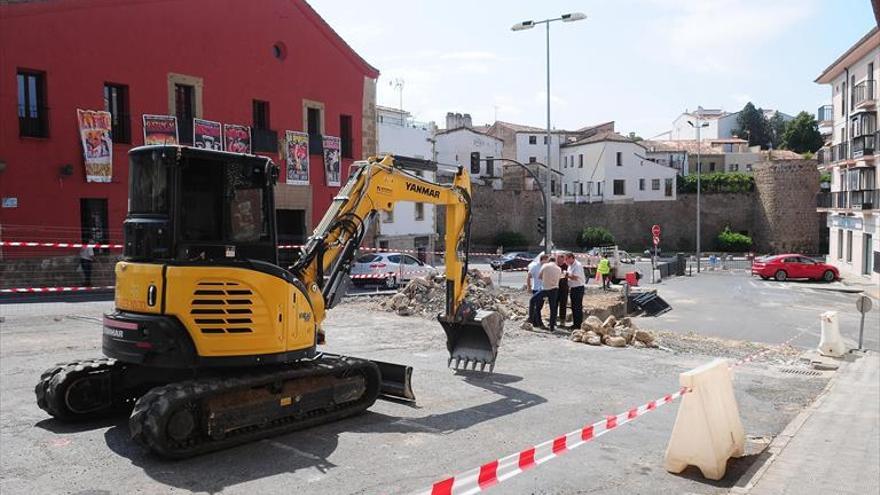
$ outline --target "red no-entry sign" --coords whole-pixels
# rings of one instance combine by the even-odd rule
[[[654,226],[653,224],[651,231],[654,237],[659,237],[661,233],[661,229],[660,225],[656,224]]]

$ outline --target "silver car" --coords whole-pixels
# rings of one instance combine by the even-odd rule
[[[364,254],[357,258],[350,273],[353,284],[360,286],[374,284],[379,284],[389,288],[394,288],[414,278],[423,277],[427,275],[436,275],[438,272],[436,268],[423,262],[408,254],[392,252]]]

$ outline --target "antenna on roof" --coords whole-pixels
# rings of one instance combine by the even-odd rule
[[[399,109],[403,112],[403,90],[405,81],[401,78],[395,78],[389,81],[389,86],[393,87],[398,91],[399,97]]]

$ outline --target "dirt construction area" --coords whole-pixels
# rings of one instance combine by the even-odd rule
[[[724,493],[745,482],[764,460],[762,449],[790,420],[820,393],[833,373],[809,370],[798,363],[796,349],[714,339],[683,333],[657,333],[658,348],[592,346],[570,340],[569,334],[525,330],[520,321],[508,320],[494,374],[448,370],[444,334],[438,322],[420,313],[404,316],[381,307],[379,298],[350,298],[329,313],[326,350],[413,366],[416,406],[379,400],[369,411],[357,417],[183,461],[166,461],[145,453],[130,441],[126,417],[96,423],[66,424],[55,421],[36,406],[33,389],[42,370],[58,362],[100,355],[101,314],[111,309],[112,302],[0,304],[0,464],[0,491],[4,494],[226,493],[401,494],[422,491],[433,483],[678,390],[678,374],[719,357],[737,359],[766,349],[771,351],[734,372],[734,387],[748,441],[746,457],[731,461],[726,478],[718,482],[707,482],[692,468],[677,476],[663,470],[664,452],[680,402],[661,407],[570,452],[502,483],[491,491],[499,493],[575,494],[580,493]],[[651,329],[641,318],[638,325]]]

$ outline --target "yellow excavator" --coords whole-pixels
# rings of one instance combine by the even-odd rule
[[[343,418],[366,410],[381,396],[412,401],[411,367],[317,351],[323,340],[322,321],[347,290],[351,266],[372,217],[402,201],[430,203],[446,207],[445,269],[447,303],[438,318],[446,334],[450,365],[493,370],[504,325],[499,313],[478,311],[466,300],[468,235],[470,219],[470,177],[460,167],[449,186],[427,181],[414,173],[428,163],[420,160],[371,159],[354,163],[349,177],[291,267],[279,267],[274,197],[279,168],[267,157],[176,146],[141,146],[130,151],[129,207],[124,226],[124,258],[116,266],[115,310],[103,318],[102,350],[106,357],[61,364],[44,371],[35,389],[38,406],[61,421],[85,420],[130,410],[129,426],[133,440],[162,457],[183,458]]]

